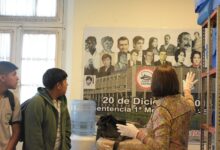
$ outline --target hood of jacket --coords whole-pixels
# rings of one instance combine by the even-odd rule
[[[36,90],[38,91],[37,95],[38,94],[43,97],[44,97],[45,100],[49,103],[53,105],[52,102],[52,96],[51,98],[47,89],[42,87],[40,87]],[[67,104],[67,100],[65,95],[58,97],[57,99],[65,103],[66,104]]]

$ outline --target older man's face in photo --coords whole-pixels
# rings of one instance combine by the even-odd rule
[[[164,38],[165,44],[169,44],[170,40],[170,37],[169,36],[165,36]]]
[[[185,36],[184,34],[180,40],[180,48],[185,48],[186,50],[192,47],[192,40],[190,34],[185,34]]]

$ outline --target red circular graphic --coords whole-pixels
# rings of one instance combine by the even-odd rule
[[[136,81],[138,88],[142,89],[143,90],[150,90],[152,77],[153,72],[153,68],[144,67],[140,67],[142,68],[138,69],[136,76]]]

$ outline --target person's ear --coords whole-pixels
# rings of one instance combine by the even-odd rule
[[[62,82],[58,82],[56,85],[56,86],[58,90],[62,89]]]
[[[5,79],[5,75],[1,74],[0,75],[0,82],[3,82]]]

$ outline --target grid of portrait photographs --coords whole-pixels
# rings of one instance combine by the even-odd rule
[[[89,76],[95,79],[96,78],[110,75],[115,72],[121,71],[125,71],[129,68],[133,66],[156,66],[164,64],[170,65],[175,67],[194,68],[199,68],[201,65],[201,61],[202,41],[200,32],[193,30],[185,31],[181,30],[155,29],[144,29],[136,31],[135,30],[127,31],[129,30],[111,29],[101,29],[99,32],[98,29],[86,29],[84,37],[84,54],[83,58],[84,64],[84,75]],[[85,88],[95,88],[93,85],[89,86],[86,84]],[[86,82],[86,76],[84,81]]]

